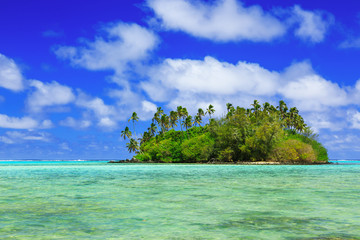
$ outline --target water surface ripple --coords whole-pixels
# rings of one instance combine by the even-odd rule
[[[126,164],[113,165],[102,162],[88,162],[0,162],[0,239],[360,239],[360,165],[268,166],[215,165]]]

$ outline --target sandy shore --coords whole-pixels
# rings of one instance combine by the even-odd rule
[[[304,163],[295,163],[287,162],[289,163],[282,162],[266,161],[246,162],[217,162],[213,161],[215,162],[194,163],[188,162],[190,163],[185,162],[177,163],[168,163],[171,164],[210,164],[217,165],[215,164],[222,165],[313,165],[330,164],[332,164],[328,162],[324,162]],[[107,162],[110,163],[118,163],[122,164],[131,163],[150,164],[156,164],[159,162],[144,162],[129,160],[114,160],[112,161]],[[168,164],[162,162],[159,164]]]

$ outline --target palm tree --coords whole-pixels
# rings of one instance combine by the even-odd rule
[[[155,112],[154,115],[154,117],[152,119],[152,123],[156,123],[155,122],[159,124],[160,121],[159,112]]]
[[[141,139],[140,140],[140,146],[144,143],[151,139],[151,134],[147,131],[145,132],[144,132]]]
[[[179,122],[180,128],[181,126],[181,130],[182,132],[182,127],[181,120],[183,116],[183,110],[182,106],[178,106],[177,109],[177,114]]]
[[[194,118],[194,125],[199,124],[197,125],[201,126],[201,121],[202,123],[201,118],[199,115],[196,115]]]
[[[282,100],[279,101],[279,106],[275,108],[279,109],[281,118],[284,119],[286,113],[288,109],[285,102]]]
[[[127,147],[129,152],[132,153],[130,152],[135,152],[135,153],[139,150],[139,146],[137,141],[135,139],[131,138],[129,143],[126,144]]]
[[[206,111],[206,113],[208,113],[211,120],[211,116],[215,111],[215,110],[213,106],[213,105],[210,104]]]
[[[178,117],[177,112],[173,111],[171,111],[170,114],[170,124],[173,129],[175,125],[176,126],[177,126],[176,121],[177,123]]]
[[[188,112],[186,108],[182,108],[182,114],[183,118],[184,118],[188,116]]]
[[[165,114],[164,113],[161,117],[160,122],[161,128],[161,132],[163,133],[168,130],[169,126],[170,126],[169,117]]]
[[[157,112],[159,117],[161,117],[162,116],[164,112],[162,108],[161,107],[157,107]]]
[[[133,127],[134,135],[136,136],[135,126],[135,122],[139,120],[139,116],[138,118],[136,111],[135,113],[134,111],[131,117],[128,121],[128,122],[131,121],[133,122]]]
[[[126,137],[129,138],[133,135],[132,134],[128,127],[126,125],[125,130],[121,131],[121,137],[125,138],[124,139],[125,141]]]
[[[263,104],[263,110],[267,115],[270,111],[270,105],[271,107],[270,103],[266,102]]]
[[[253,111],[255,114],[256,117],[258,115],[258,111],[261,109],[261,105],[259,104],[258,100],[254,100],[254,103],[250,105],[254,107],[250,110],[254,110]]]
[[[149,133],[152,135],[150,136],[155,136],[156,135],[157,127],[155,123],[151,123],[150,127],[149,128]]]
[[[205,114],[202,108],[199,108],[198,111],[197,115],[200,121],[199,122],[199,126],[201,126],[202,121],[202,117],[206,115]]]
[[[227,108],[227,112],[231,112],[230,111],[233,105],[230,103],[228,103],[226,104]]]
[[[277,111],[277,110],[272,104],[269,108],[269,112],[272,113],[278,112]]]
[[[290,108],[290,111],[288,116],[289,118],[289,126],[287,127],[291,128],[295,128],[295,130],[297,125],[297,121],[301,120],[300,119],[298,113],[299,112],[296,107],[292,107],[294,108]]]
[[[236,111],[234,107],[232,106],[231,105],[226,116],[227,120],[228,119],[234,115]]]
[[[177,111],[179,119],[180,126],[181,128],[181,132],[182,130],[182,125],[184,124],[181,124],[181,119],[183,122],[188,115],[188,113],[187,109],[180,106],[178,108],[177,106]]]
[[[187,139],[188,137],[188,131],[187,133],[188,128],[191,128],[193,123],[192,122],[192,116],[188,115],[190,116],[188,116],[183,120],[183,124],[186,129]]]

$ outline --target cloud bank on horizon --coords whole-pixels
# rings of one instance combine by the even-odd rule
[[[350,48],[360,48],[358,38],[345,36],[335,44],[329,39],[339,26],[336,14],[320,9],[309,9],[297,4],[285,7],[262,8],[261,3],[250,5],[238,0],[197,1],[181,0],[149,0],[142,3],[144,15],[140,22],[123,21],[121,17],[109,23],[103,23],[96,33],[72,43],[52,43],[49,47],[58,64],[65,64],[70,71],[81,71],[102,74],[101,83],[86,81],[82,87],[57,75],[58,81],[47,79],[33,79],[22,70],[22,66],[16,61],[22,56],[11,56],[0,53],[0,103],[1,107],[0,120],[0,158],[21,157],[16,151],[21,145],[38,146],[38,154],[44,154],[41,149],[48,148],[45,156],[66,157],[78,156],[85,158],[91,156],[78,151],[80,147],[113,157],[112,153],[126,155],[123,145],[116,133],[127,124],[127,120],[133,111],[137,112],[141,121],[150,121],[158,106],[171,110],[179,105],[186,106],[191,114],[200,107],[204,108],[210,104],[215,106],[217,117],[225,112],[225,103],[248,107],[254,99],[275,104],[282,99],[299,109],[307,122],[321,135],[325,146],[332,148],[331,157],[346,156],[351,157],[350,150],[360,151],[359,139],[360,123],[360,80],[331,78],[331,74],[322,75],[312,63],[312,56],[304,57],[299,54],[289,52],[287,64],[280,67],[271,67],[271,61],[276,61],[282,57],[274,55],[269,62],[262,61],[262,52],[254,48],[281,48],[286,44],[290,49],[298,47],[310,52],[329,44],[333,51],[345,51]],[[219,50],[244,49],[243,45],[258,56],[259,61],[249,60],[239,52],[229,55],[229,61]],[[183,42],[177,39],[184,39],[188,45],[189,51],[177,56],[170,50],[182,46]],[[17,111],[3,106],[14,98],[21,99],[22,103]],[[92,134],[82,140],[87,147],[72,144],[79,132],[85,136],[88,132]],[[196,57],[190,57],[198,46],[210,46]],[[67,33],[65,28],[58,34],[51,34],[53,41]],[[112,139],[112,143],[105,142],[107,138]],[[341,150],[343,155],[333,155]],[[45,33],[57,33],[51,29]],[[47,39],[50,34],[42,34]],[[98,141],[95,136],[102,136]],[[350,149],[349,145],[353,144],[354,148]]]

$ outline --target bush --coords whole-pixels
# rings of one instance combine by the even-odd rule
[[[218,157],[220,161],[225,162],[233,162],[234,158],[233,160],[234,151],[229,147],[227,147],[227,148],[219,152],[219,156]]]
[[[329,158],[328,157],[327,149],[319,142],[316,139],[317,135],[314,134],[310,135],[304,134],[298,134],[294,132],[287,130],[287,135],[286,139],[294,139],[310,145],[311,145],[315,153],[316,157],[316,161],[325,162],[327,162]]]
[[[183,158],[184,162],[203,162],[208,161],[213,151],[214,147],[214,142],[213,138],[211,138],[209,133],[205,134],[203,134],[189,139],[184,141],[181,146],[181,151]]]
[[[294,163],[298,162],[309,163],[316,161],[316,155],[311,145],[307,144],[295,139],[290,139],[285,141],[284,141],[275,148],[272,152],[270,156],[270,160],[275,161]]]
[[[145,162],[153,160],[151,159],[151,155],[148,153],[141,153],[137,155],[136,154],[135,158],[141,161],[145,161]]]

